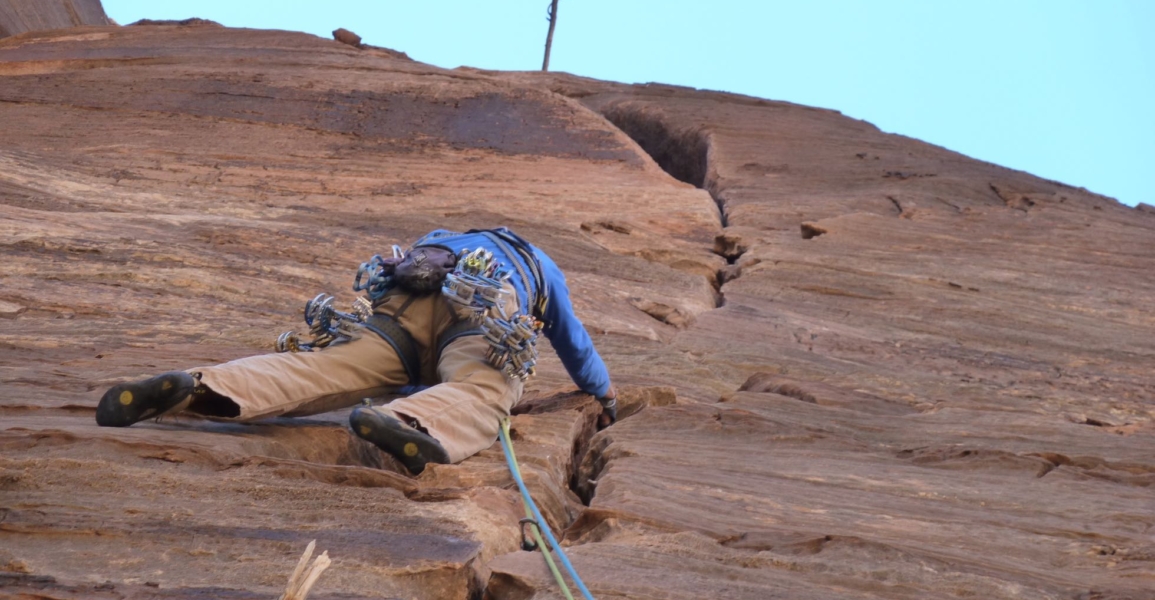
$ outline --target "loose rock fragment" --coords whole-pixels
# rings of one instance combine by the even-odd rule
[[[728,260],[732,262],[743,255],[748,250],[748,246],[744,244],[741,236],[735,233],[730,232],[726,232],[716,235],[714,242],[714,253],[724,257]]]
[[[338,41],[359,49],[363,48],[362,39],[360,36],[344,28],[338,28],[332,32],[333,38]]]

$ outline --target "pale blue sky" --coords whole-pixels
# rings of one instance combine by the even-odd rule
[[[978,158],[1108,195],[1128,204],[1155,203],[1155,0],[1003,0],[999,1],[827,0],[768,2],[730,0],[561,0],[550,69],[614,81],[671,83],[836,109],[892,132],[918,138]],[[366,43],[404,51],[416,60],[450,68],[462,65],[505,70],[533,70],[541,68],[548,0],[363,0],[359,1],[247,0],[103,0],[107,14],[124,25],[137,19],[208,18],[229,26],[297,30],[327,37],[340,26],[360,34]]]

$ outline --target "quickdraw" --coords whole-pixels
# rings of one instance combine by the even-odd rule
[[[325,347],[338,340],[345,341],[359,338],[361,328],[372,313],[374,304],[381,299],[392,286],[392,275],[386,272],[384,259],[379,255],[374,255],[370,260],[361,264],[355,276],[353,291],[366,291],[366,296],[354,300],[352,311],[348,313],[336,310],[333,306],[336,298],[323,292],[305,304],[304,319],[313,337],[312,341],[302,342],[300,334],[294,331],[287,331],[278,336],[275,345],[276,352],[306,352]],[[405,253],[398,245],[392,245],[392,257],[403,260]]]
[[[304,313],[304,320],[310,328],[309,332],[314,338],[308,342],[302,342],[299,334],[294,331],[285,332],[278,337],[275,346],[277,352],[306,352],[325,347],[336,341],[346,341],[359,338],[363,324],[372,313],[372,305],[365,297],[359,297],[354,301],[352,311],[347,313],[338,310],[332,306],[336,299],[328,294],[321,293],[306,303]]]
[[[499,319],[487,316],[480,325],[486,340],[490,345],[486,358],[494,367],[502,370],[509,377],[524,380],[534,375],[538,354],[536,347],[537,337],[542,328],[542,323],[532,316],[519,314],[510,320]]]
[[[492,253],[480,248],[471,252],[463,251],[454,271],[447,275],[441,294],[451,302],[472,312],[471,320],[480,323],[486,314],[494,310],[503,318],[507,317],[504,310],[504,299],[508,293],[504,288],[504,284],[510,277],[509,272],[503,269]]]
[[[505,300],[509,293],[504,285],[511,275],[490,252],[480,248],[471,252],[463,251],[454,272],[448,274],[441,293],[451,302],[471,311],[470,320],[477,324],[489,345],[487,359],[490,364],[512,378],[524,380],[534,374],[538,356],[536,348],[537,337],[542,328],[542,323],[532,316],[522,314],[508,315],[504,308]]]

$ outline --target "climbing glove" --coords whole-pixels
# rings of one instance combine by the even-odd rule
[[[597,398],[602,408],[602,411],[598,418],[597,425],[598,430],[604,429],[615,423],[617,419],[617,396],[615,387],[611,386],[605,395]]]

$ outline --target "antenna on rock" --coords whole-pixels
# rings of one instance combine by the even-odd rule
[[[547,10],[547,19],[549,26],[546,43],[542,71],[548,71],[549,61],[552,42],[557,16],[558,0],[552,0],[550,5]]]

